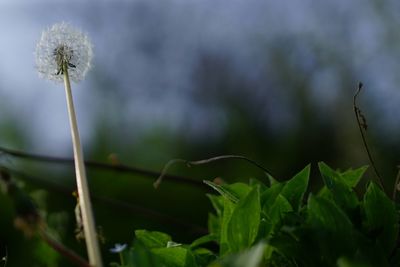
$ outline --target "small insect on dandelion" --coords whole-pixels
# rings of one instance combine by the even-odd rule
[[[63,75],[66,67],[68,68],[69,76],[72,81],[77,82],[82,81],[87,72],[91,67],[91,61],[93,54],[92,49],[92,45],[89,39],[85,34],[66,23],[62,22],[54,25],[43,32],[36,48],[36,64],[40,77],[58,82],[63,82]]]
[[[63,68],[66,66],[69,68],[76,68],[76,65],[72,64],[71,61],[73,57],[73,50],[70,48],[64,45],[60,45],[62,46],[57,47],[53,52],[54,57],[58,67],[58,71],[57,71],[56,75],[64,74]]]

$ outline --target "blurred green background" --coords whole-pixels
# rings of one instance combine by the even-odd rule
[[[368,141],[378,168],[384,178],[387,191],[392,191],[400,152],[398,137],[400,132],[398,79],[400,49],[399,18],[400,5],[395,1],[285,1],[185,1],[71,1],[9,1],[0,3],[1,59],[0,70],[0,147],[52,157],[71,157],[72,152],[63,86],[38,79],[35,71],[33,51],[42,30],[56,22],[65,21],[83,29],[92,39],[95,53],[94,66],[84,82],[72,86],[86,159],[116,166],[123,164],[154,172],[151,176],[139,172],[87,166],[96,220],[106,241],[102,245],[104,258],[109,262],[119,259],[108,251],[116,243],[131,243],[134,229],[160,230],[170,233],[176,242],[187,242],[203,234],[207,226],[207,216],[212,209],[205,194],[211,191],[200,182],[220,178],[227,182],[247,181],[251,178],[267,179],[262,171],[248,162],[232,159],[189,168],[182,164],[173,165],[168,173],[193,179],[199,183],[182,183],[167,178],[156,191],[152,185],[166,163],[175,158],[198,160],[226,154],[242,155],[254,160],[268,169],[273,176],[281,180],[288,179],[309,163],[314,167],[311,190],[322,183],[315,170],[315,163],[323,161],[336,168],[344,169],[369,164],[356,123],[352,103],[358,82],[362,81],[366,87],[359,96],[359,105],[368,121]],[[36,201],[51,228],[65,245],[85,256],[84,241],[76,242],[74,211],[76,201],[72,194],[75,185],[73,164],[18,157],[2,151],[0,155],[0,165],[8,169],[19,186]],[[57,255],[36,239],[30,239],[14,228],[15,201],[5,192],[0,194],[0,256],[8,255],[8,266],[57,266]],[[375,178],[371,168],[365,179]],[[58,266],[70,266],[68,262],[61,260]]]

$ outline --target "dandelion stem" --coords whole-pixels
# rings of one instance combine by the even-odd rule
[[[95,229],[95,225],[91,206],[90,197],[83,158],[83,154],[80,141],[77,124],[72,95],[70,81],[68,73],[68,67],[66,63],[63,64],[64,83],[70,123],[75,165],[76,179],[79,197],[79,203],[81,210],[86,244],[88,253],[89,261],[92,266],[101,267],[102,265],[101,256],[98,242]]]

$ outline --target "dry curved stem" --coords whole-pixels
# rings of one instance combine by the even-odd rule
[[[160,172],[157,172],[145,169],[130,166],[118,163],[119,164],[110,164],[102,162],[87,160],[85,160],[84,163],[87,167],[91,167],[101,169],[110,170],[118,172],[131,173],[141,175],[152,178],[156,178],[160,176]],[[35,154],[8,148],[0,147],[0,154],[31,160],[42,162],[54,163],[59,164],[74,164],[74,159],[71,158],[57,157],[46,155]],[[207,188],[202,182],[189,177],[186,177],[174,175],[164,175],[168,180],[191,185],[204,188]]]
[[[262,170],[267,176],[269,175],[269,171],[264,167],[255,161],[244,156],[238,155],[220,155],[222,156],[218,156],[206,159],[194,161],[190,161],[183,159],[173,159],[168,162],[164,167],[160,175],[156,181],[153,184],[154,187],[157,188],[159,187],[167,172],[169,168],[173,165],[177,163],[184,163],[188,167],[199,165],[207,164],[213,162],[221,160],[230,159],[237,159],[246,161],[257,167]]]
[[[356,101],[359,94],[363,86],[362,82],[359,82],[356,93],[354,94],[353,99],[353,107],[357,121],[362,140],[368,156],[371,166],[372,166],[378,182],[382,189],[385,190],[383,180],[379,173],[377,169],[368,145],[366,140],[365,133],[366,132],[368,127],[367,122],[365,117],[362,113],[360,108],[357,106]]]

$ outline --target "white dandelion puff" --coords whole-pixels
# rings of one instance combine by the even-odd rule
[[[36,64],[40,77],[57,82],[63,82],[63,64],[65,64],[68,69],[69,76],[72,81],[77,82],[83,80],[87,72],[91,67],[91,61],[93,54],[92,45],[89,39],[85,34],[66,23],[62,22],[54,25],[46,30],[42,32],[41,38],[36,47]]]
[[[79,198],[79,205],[81,212],[82,222],[89,260],[90,266],[102,267],[101,255],[96,233],[94,219],[91,205],[90,196],[81,144],[79,134],[72,94],[70,79],[76,82],[82,80],[89,69],[92,56],[92,47],[88,37],[81,32],[73,28],[69,24],[63,23],[54,25],[43,32],[40,40],[36,48],[36,63],[40,75],[44,78],[58,82],[64,82],[69,119],[70,123],[75,165],[76,180]]]

